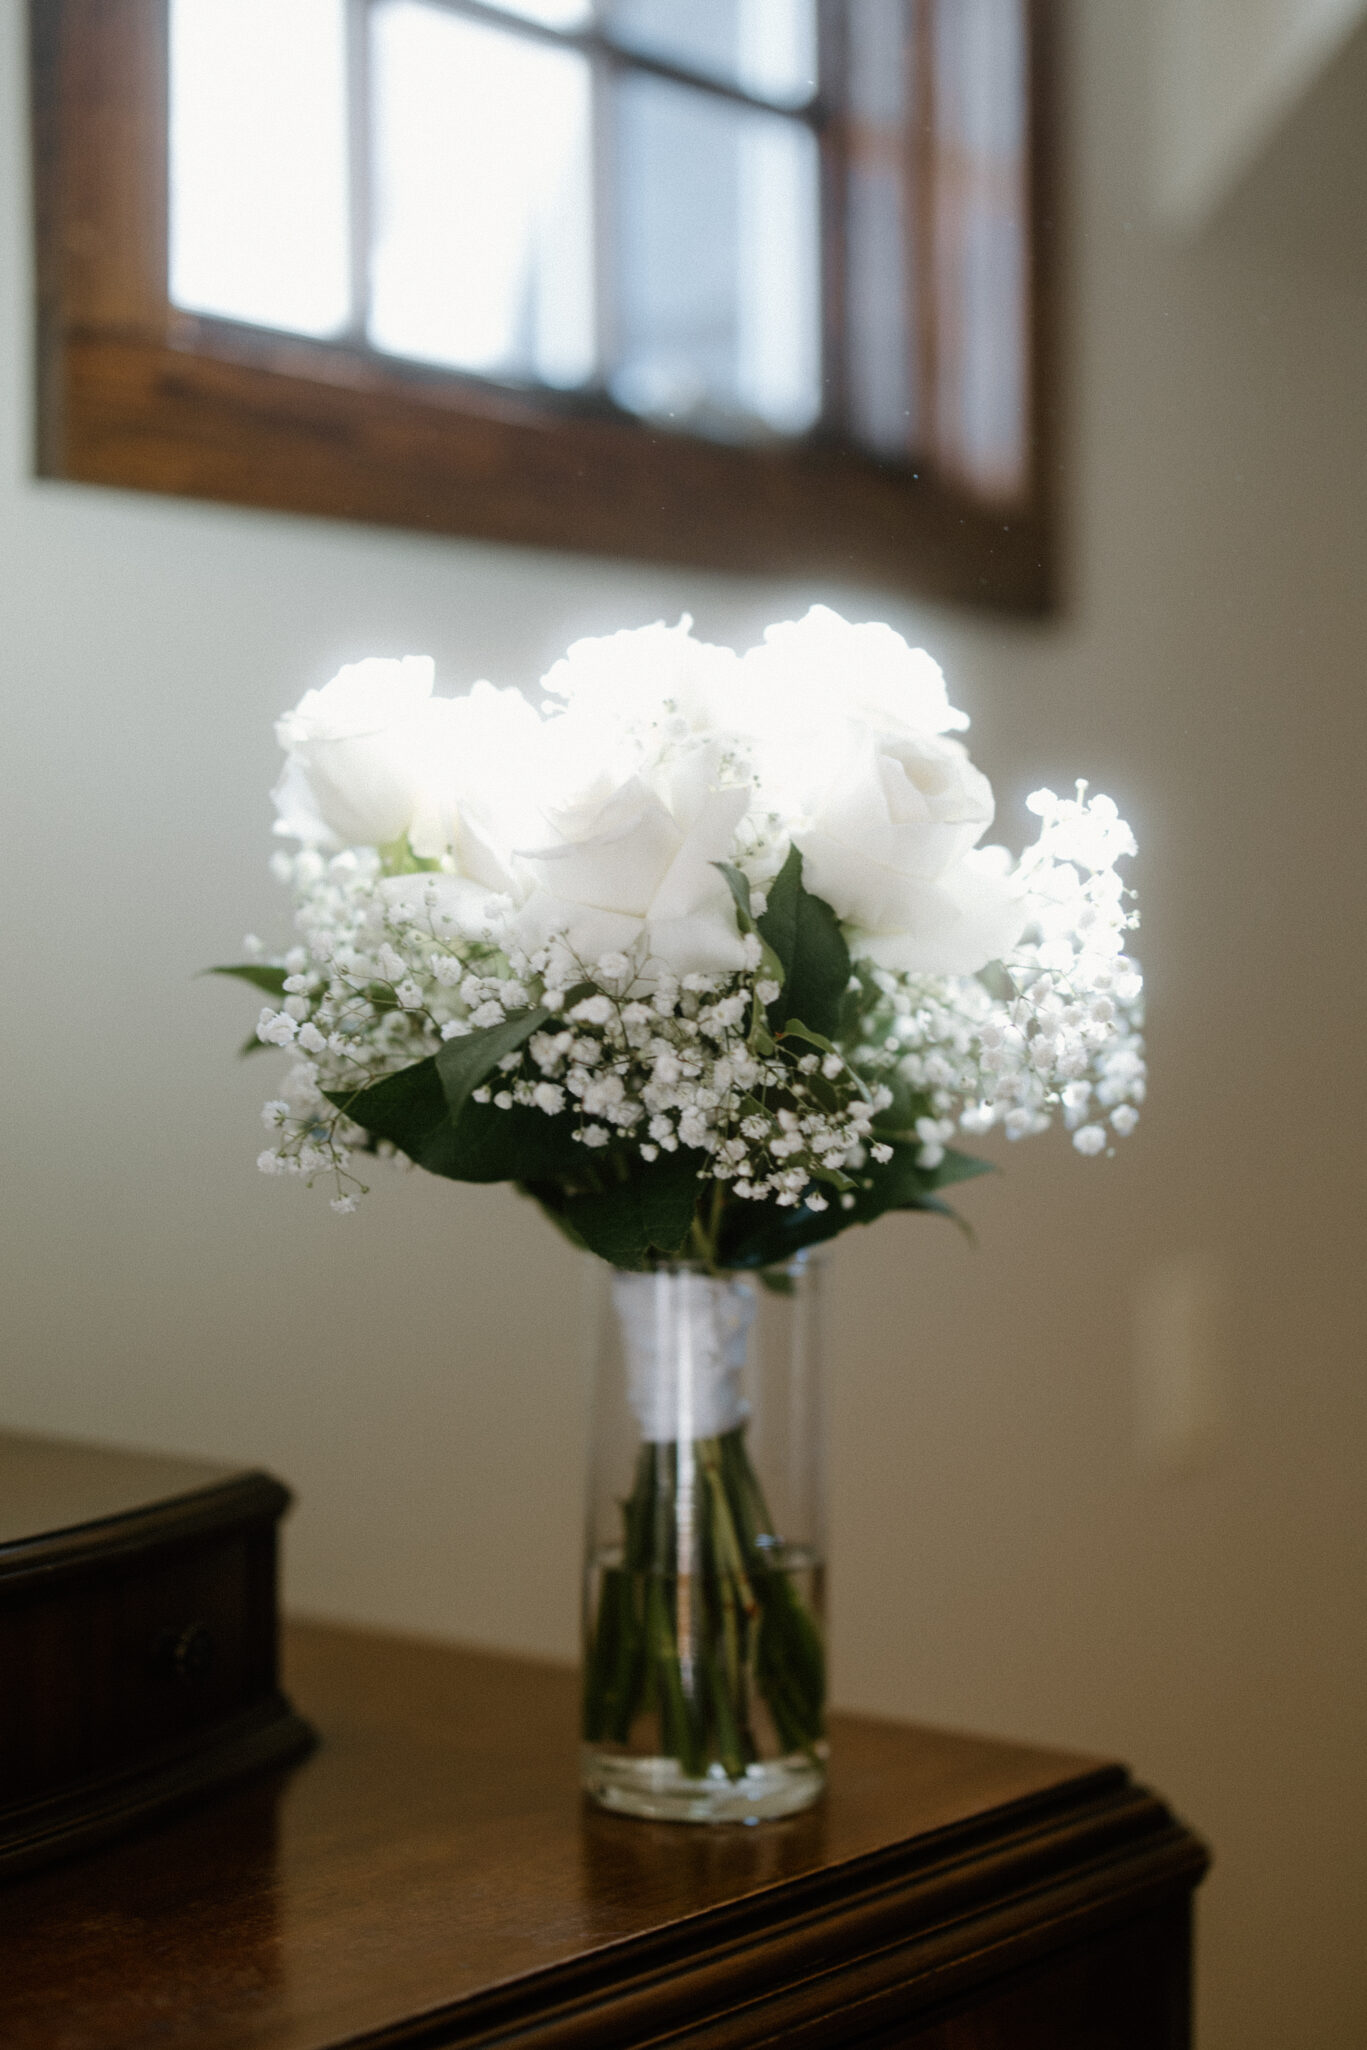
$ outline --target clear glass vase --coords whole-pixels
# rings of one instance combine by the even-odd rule
[[[796,1812],[818,1798],[825,1777],[823,1597],[823,1430],[817,1262],[805,1255],[778,1272],[718,1275],[684,1262],[645,1273],[609,1272],[600,1321],[589,1489],[584,1623],[583,1786],[600,1806],[643,1817],[698,1822],[750,1822]]]

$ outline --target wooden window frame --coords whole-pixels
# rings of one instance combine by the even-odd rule
[[[29,0],[38,287],[37,472],[43,476],[600,555],[748,572],[856,577],[940,599],[1027,613],[1048,611],[1054,598],[1053,241],[1055,23],[1053,0],[1030,0],[1028,486],[1018,503],[988,504],[922,462],[916,473],[817,437],[786,447],[736,447],[697,439],[397,360],[353,343],[316,342],[187,314],[169,304],[166,279],[167,0]]]

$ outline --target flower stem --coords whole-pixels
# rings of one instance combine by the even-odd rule
[[[723,1271],[718,1264],[721,1224],[726,1195],[724,1183],[713,1180],[708,1194],[701,1199],[690,1229],[689,1242],[693,1254],[710,1273],[718,1274]],[[702,1213],[705,1205],[707,1214],[705,1220]]]
[[[824,1731],[824,1654],[818,1622],[777,1537],[740,1428],[694,1442],[692,1466],[705,1482],[696,1495],[689,1554],[679,1558],[679,1531],[690,1526],[677,1515],[680,1462],[675,1444],[646,1443],[641,1447],[632,1494],[622,1505],[623,1531],[620,1552],[601,1569],[584,1674],[584,1730],[587,1741],[663,1753],[694,1779],[716,1764],[734,1781],[767,1751],[815,1753]],[[765,1708],[774,1735],[767,1744],[754,1719],[758,1703]]]

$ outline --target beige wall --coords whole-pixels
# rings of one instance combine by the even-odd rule
[[[1158,0],[1160,18],[1155,50],[1156,66],[1154,190],[1161,212],[1177,226],[1194,227],[1208,221],[1267,146],[1270,138],[1367,11],[1365,0]]]
[[[1012,831],[1035,782],[1084,769],[1122,801],[1141,835],[1155,1082],[1151,1115],[1117,1162],[1091,1164],[1037,1141],[966,1198],[981,1245],[913,1219],[850,1235],[834,1260],[834,1679],[843,1702],[1118,1753],[1163,1789],[1217,1847],[1200,1928],[1204,2050],[1354,2050],[1367,2038],[1362,1217],[1367,431],[1361,191],[1323,167],[1362,164],[1367,66],[1355,45],[1325,118],[1301,125],[1204,240],[1168,242],[1148,224],[1150,9],[1086,0],[1075,47],[1075,191],[1069,314],[1071,606],[1056,625],[990,624],[828,584],[819,594],[922,636],[946,662]],[[528,678],[573,634],[693,610],[704,634],[741,640],[816,592],[548,557],[31,482],[20,0],[3,0],[0,54],[0,649],[4,694],[4,1315],[0,1421],[271,1464],[300,1492],[289,1540],[289,1598],[300,1609],[561,1655],[572,1652],[583,1397],[571,1256],[515,1196],[398,1178],[353,1222],[254,1172],[263,1071],[232,1062],[251,1003],[194,971],[281,922],[266,864],[272,715],[349,655],[431,649],[446,680]],[[1191,1260],[1222,1294],[1226,1421],[1201,1461],[1171,1469],[1136,1451],[1134,1303],[1168,1259]]]

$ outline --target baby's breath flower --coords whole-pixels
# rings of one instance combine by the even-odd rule
[[[259,1161],[264,1173],[330,1181],[334,1209],[349,1215],[361,1190],[347,1162],[362,1135],[334,1102],[538,1006],[550,1021],[500,1057],[472,1093],[475,1104],[538,1109],[593,1154],[612,1148],[615,1165],[682,1153],[734,1200],[819,1211],[835,1199],[819,1193],[813,1178],[847,1172],[868,1181],[904,1146],[927,1174],[941,1167],[954,1136],[1000,1129],[1016,1140],[1062,1122],[1079,1152],[1100,1153],[1134,1129],[1147,1086],[1138,1010],[1143,980],[1124,950],[1138,917],[1115,864],[1134,847],[1113,803],[1078,786],[1073,795],[1032,794],[1040,835],[1012,872],[1028,916],[1001,964],[979,974],[917,973],[858,953],[834,1052],[784,1033],[776,1048],[763,1015],[784,996],[769,950],[742,919],[723,968],[653,957],[650,925],[628,944],[575,948],[575,927],[523,929],[513,869],[499,894],[471,883],[449,844],[413,849],[429,867],[415,874],[375,847],[353,846],[327,856],[311,843],[275,857],[271,867],[295,892],[296,931],[278,1004],[262,1007],[256,1036],[300,1056],[262,1116],[277,1145]],[[746,873],[752,916],[759,919],[788,852],[792,821],[779,794],[760,788],[720,856]],[[680,709],[638,716],[636,686],[621,710],[635,748],[689,749],[697,738]],[[738,790],[761,772],[749,738],[718,733],[718,788]],[[731,918],[728,892],[716,878],[722,919]],[[246,958],[262,958],[262,942],[249,935]],[[845,1189],[837,1198],[846,1213],[858,1199]],[[546,844],[525,834],[509,847]]]
[[[279,1046],[289,1045],[296,1036],[298,1028],[296,1020],[283,1011],[278,1012],[265,1006],[260,1013],[256,1029],[257,1036],[262,1042]]]

